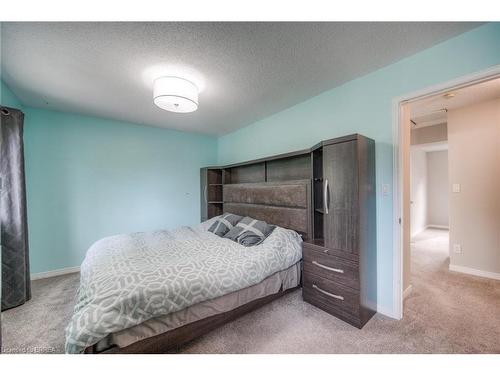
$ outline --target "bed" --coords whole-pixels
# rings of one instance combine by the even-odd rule
[[[172,351],[191,340],[298,287],[301,279],[302,237],[307,237],[311,231],[310,190],[310,179],[283,183],[236,184],[223,187],[228,200],[224,205],[224,211],[261,220],[277,226],[261,245],[245,247],[231,240],[219,237],[207,230],[216,217],[195,227],[182,227],[172,231],[159,231],[117,235],[100,240],[89,249],[81,268],[81,282],[73,315],[66,331],[66,353],[164,353]]]

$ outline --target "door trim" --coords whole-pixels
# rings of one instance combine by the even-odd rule
[[[401,106],[408,103],[438,94],[442,94],[448,91],[459,89],[500,77],[500,64],[487,69],[460,77],[397,97],[392,100],[393,166],[393,310],[390,316],[396,319],[402,319],[403,313],[403,224],[408,218],[404,217],[403,212],[402,198],[403,174],[401,170],[401,161],[405,152],[409,152],[409,145],[401,144],[401,137],[403,133],[401,130],[402,125],[401,118]]]

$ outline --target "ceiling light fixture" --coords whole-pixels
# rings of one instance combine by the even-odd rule
[[[198,101],[199,89],[193,82],[179,77],[171,76],[166,76],[155,79],[154,84],[153,95],[155,104],[162,109],[173,112],[182,113],[189,113],[197,110],[198,106]]]

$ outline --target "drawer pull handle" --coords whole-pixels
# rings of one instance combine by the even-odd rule
[[[333,298],[340,300],[344,300],[344,297],[342,296],[333,294],[326,291],[325,291],[317,286],[318,285],[313,284],[312,287],[322,293]]]
[[[344,270],[330,267],[324,265],[315,261],[312,261],[312,265],[313,264],[321,268],[331,271],[339,273],[344,273]]]

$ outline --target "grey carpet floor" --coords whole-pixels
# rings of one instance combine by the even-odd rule
[[[302,301],[300,290],[289,294],[214,331],[194,341],[182,348],[181,353],[500,353],[500,282],[448,271],[448,235],[446,231],[426,230],[412,244],[412,276],[413,292],[405,302],[403,319],[399,322],[377,313],[361,331]],[[22,306],[2,313],[3,347],[4,352],[63,352],[64,342],[64,329],[72,313],[74,295],[78,286],[78,273],[33,282],[33,299]]]

